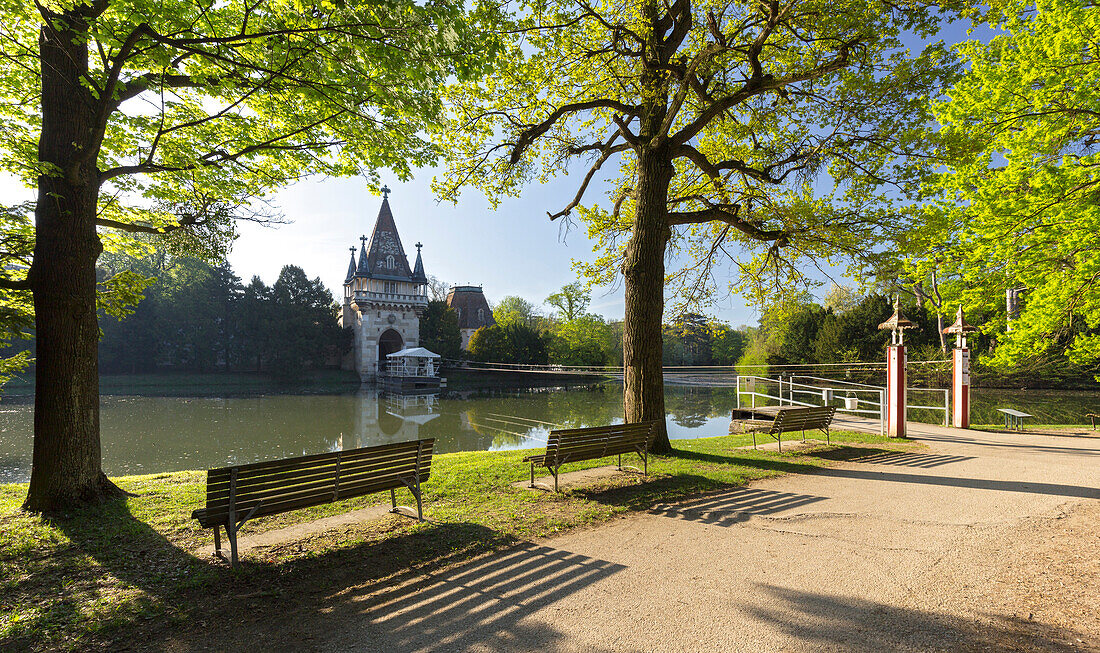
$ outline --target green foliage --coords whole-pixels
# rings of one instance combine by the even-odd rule
[[[522,364],[545,364],[549,362],[548,345],[549,336],[520,321],[513,321],[479,328],[471,337],[469,344],[469,352],[472,358],[479,361],[517,363]]]
[[[390,168],[401,178],[436,159],[432,146],[421,135],[437,122],[441,106],[437,91],[442,82],[481,73],[497,47],[480,30],[490,13],[445,0],[424,4],[406,0],[326,2],[316,8],[291,0],[232,3],[132,0],[100,0],[88,3],[0,0],[2,55],[0,59],[0,168],[31,186],[60,175],[92,185],[99,200],[71,222],[95,222],[105,252],[144,258],[156,246],[173,255],[222,260],[237,233],[233,218],[274,219],[252,201],[308,174],[366,175],[375,183],[377,168]],[[0,347],[23,335],[32,314],[26,277],[34,244],[29,216],[33,206],[0,208],[0,275],[21,287],[0,289]],[[152,279],[128,270],[100,278],[98,309],[116,319],[131,313]],[[58,145],[80,153],[68,161],[41,161],[39,144],[56,141],[59,125],[88,125],[77,141]],[[71,69],[61,70],[43,58],[50,33],[75,49]],[[22,352],[14,360],[0,360],[0,379],[26,364],[28,356]],[[70,99],[63,108],[43,105],[60,97]],[[38,256],[54,256],[56,251],[45,248]],[[54,110],[52,123],[42,116]]]
[[[872,294],[859,300],[854,306],[839,314],[830,309],[823,308],[805,296],[796,301],[790,300],[775,303],[766,308],[761,318],[761,327],[747,329],[744,351],[738,365],[783,365],[794,364],[878,362],[884,360],[885,349],[889,341],[889,333],[878,328],[894,311],[889,299],[882,295]],[[903,306],[903,313],[917,325],[916,329],[907,331],[905,340],[910,352],[910,359],[914,361],[930,355],[937,360],[942,356],[939,351],[934,317],[921,307],[914,305]]]
[[[336,322],[337,309],[331,293],[327,290],[319,277],[312,280],[308,279],[303,270],[296,266],[289,265],[284,267],[272,288],[271,305],[274,318],[270,327],[273,336],[270,341],[273,345],[269,351],[271,371],[277,375],[291,377],[312,363],[324,360],[327,354],[333,357],[343,353],[347,349],[341,339],[348,334]]]
[[[549,361],[556,364],[580,366],[603,366],[609,364],[609,359],[616,351],[621,352],[621,337],[617,340],[611,326],[600,316],[589,314],[582,314],[568,321],[558,324],[555,329],[549,347]]]
[[[0,349],[7,349],[17,342],[31,337],[34,316],[32,299],[29,290],[8,287],[8,284],[24,284],[31,261],[34,243],[33,228],[31,224],[32,206],[26,204],[12,207],[0,206]],[[29,351],[24,349],[0,358],[0,388],[14,375],[24,370],[32,359]]]
[[[595,260],[575,264],[592,282],[607,283],[616,278],[641,197],[652,197],[656,211],[670,231],[665,260],[678,265],[668,270],[668,290],[690,304],[707,304],[729,294],[716,270],[727,265],[734,273],[730,288],[762,303],[772,295],[814,283],[799,271],[807,262],[857,259],[874,254],[876,242],[909,227],[914,215],[907,202],[916,193],[927,169],[901,165],[912,156],[926,163],[934,145],[926,133],[931,118],[924,98],[955,78],[958,65],[938,42],[913,55],[901,42],[903,30],[926,37],[940,28],[938,12],[927,4],[882,5],[851,0],[789,0],[772,5],[753,2],[622,0],[575,3],[570,0],[532,0],[516,3],[514,41],[507,43],[498,73],[448,88],[452,111],[440,136],[449,168],[434,184],[442,196],[454,199],[464,185],[475,185],[493,201],[592,162],[575,198],[550,217],[578,216],[597,246]],[[668,192],[639,170],[643,155],[672,172]],[[588,181],[609,176],[612,186],[608,199],[589,199]]]
[[[461,335],[456,314],[454,310],[448,306],[445,300],[434,299],[429,301],[424,313],[420,319],[420,345],[448,359],[457,359],[463,356]]]
[[[585,285],[578,281],[566,285],[558,292],[552,294],[546,299],[546,303],[557,308],[559,312],[558,317],[565,322],[570,322],[584,315],[591,300],[591,294]]]
[[[711,332],[705,316],[695,313],[687,313],[676,317],[670,325],[665,325],[662,330],[663,352],[663,364],[668,365],[708,365],[712,362],[711,345]]]
[[[534,304],[518,296],[505,296],[492,309],[494,318],[498,325],[503,326],[514,323],[529,325],[533,324],[538,315]]]
[[[194,259],[157,255],[143,259],[114,256],[105,258],[111,268],[127,267],[138,276],[157,277],[142,299],[125,317],[105,315],[101,317],[100,369],[107,373],[137,373],[166,369],[205,372],[219,370],[267,371],[283,377],[294,376],[303,370],[332,364],[350,347],[349,334],[338,327],[331,295],[318,279],[309,280],[299,267],[285,266],[273,288],[267,287],[258,277],[246,288],[226,263],[215,267]],[[115,273],[112,278],[125,274],[125,270]]]
[[[1097,139],[1100,135],[1100,63],[1095,36],[1100,30],[1100,14],[1092,4],[1068,0],[1034,3],[1024,0],[1001,0],[991,3],[985,17],[998,34],[988,44],[972,41],[961,44],[958,51],[969,70],[935,109],[946,140],[970,154],[954,156],[947,171],[928,189],[934,199],[926,212],[927,227],[907,244],[915,277],[940,268],[947,305],[965,305],[968,317],[998,339],[994,354],[985,361],[1001,373],[1035,373],[1056,376],[1100,372],[1100,214]],[[1006,332],[1005,290],[1025,288],[1022,314]]]
[[[733,329],[727,325],[712,321],[709,327],[711,342],[711,352],[713,363],[717,365],[735,365],[743,354],[746,344],[746,337],[743,331]]]

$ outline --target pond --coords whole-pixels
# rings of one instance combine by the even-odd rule
[[[435,437],[437,452],[526,448],[543,445],[550,429],[611,424],[622,419],[621,386],[615,382],[569,388],[555,387],[519,390],[481,390],[451,391],[439,396],[386,396],[369,387],[342,394],[276,394],[230,397],[104,396],[100,405],[104,469],[110,476],[207,468],[431,437]],[[724,435],[728,431],[730,410],[738,403],[733,387],[666,386],[667,425],[671,439]],[[974,390],[974,423],[1000,421],[995,407],[1013,407],[1036,415],[1035,423],[1082,423],[1085,412],[1100,412],[1100,393]],[[29,479],[33,428],[33,404],[5,398],[0,407],[0,483],[25,482]],[[928,421],[942,420],[942,413],[922,416]]]

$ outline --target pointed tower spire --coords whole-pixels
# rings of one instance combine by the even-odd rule
[[[418,241],[415,245],[417,249],[417,255],[414,266],[412,278],[416,283],[427,283],[427,278],[425,273],[421,255],[422,244]]]
[[[370,238],[361,251],[357,275],[399,281],[412,281],[413,274],[402,245],[387,197],[384,197]],[[384,194],[388,196],[389,190],[385,189]]]
[[[355,276],[360,277],[370,277],[370,270],[368,266],[368,258],[366,245],[367,239],[367,235],[362,235],[360,238],[362,244],[360,249],[359,260]]]
[[[355,248],[350,246],[349,250],[351,253],[351,259],[345,281],[345,284],[350,283],[356,275],[356,269]]]

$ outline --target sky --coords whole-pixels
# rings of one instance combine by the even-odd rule
[[[504,199],[495,210],[476,190],[466,190],[456,205],[437,202],[429,187],[434,170],[421,170],[405,184],[383,171],[382,180],[391,189],[390,204],[410,265],[415,259],[415,243],[422,242],[425,271],[451,285],[466,284],[481,285],[490,303],[509,295],[518,295],[540,306],[548,295],[578,278],[571,267],[573,259],[590,260],[595,256],[582,224],[567,231],[561,221],[550,221],[546,213],[559,211],[573,195],[581,176],[561,177],[546,185],[529,184],[519,198]],[[359,245],[359,235],[370,235],[382,198],[371,193],[364,178],[315,178],[292,185],[273,195],[273,204],[290,223],[271,227],[242,222],[239,236],[228,258],[236,274],[246,282],[255,274],[271,285],[284,265],[298,265],[310,278],[317,277],[339,298],[350,255],[348,248]],[[738,296],[729,296],[707,312],[735,326],[756,323],[759,315]],[[622,319],[624,311],[622,287],[594,289],[589,311],[611,319]],[[11,204],[34,198],[34,194],[9,176],[0,175],[0,203]],[[939,36],[950,44],[967,38],[963,25],[946,26]],[[606,199],[606,185],[593,183],[586,195],[586,203]]]

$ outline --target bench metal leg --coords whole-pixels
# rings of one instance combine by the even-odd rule
[[[220,530],[221,526],[215,525],[214,530],[215,555],[221,555]]]
[[[529,487],[533,489],[536,488],[534,471],[535,463],[531,461],[530,476],[530,483]]]
[[[231,553],[231,565],[234,569],[239,567],[237,543],[236,531],[237,529],[231,527],[227,527],[227,534],[230,541]]]
[[[417,503],[417,514],[419,523],[424,521],[422,514],[422,494],[420,486],[419,477],[419,473],[416,478],[416,488],[414,492]]]

